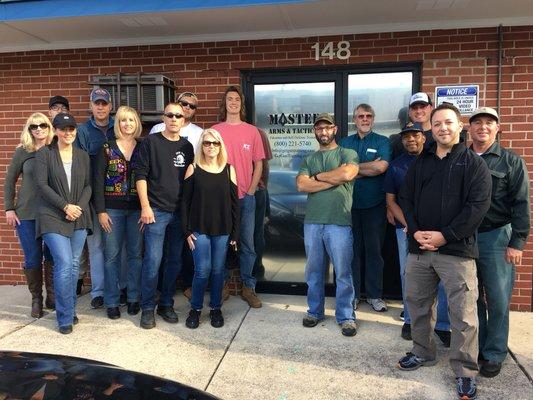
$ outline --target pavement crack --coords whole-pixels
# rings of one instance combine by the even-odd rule
[[[533,379],[532,377],[527,370],[519,361],[515,354],[509,349],[509,353],[517,365],[527,378],[532,385],[533,385]]]
[[[249,312],[251,308],[249,306],[247,310],[241,320],[231,339],[225,348],[222,356],[217,364],[215,368],[204,389],[202,390],[207,391],[221,364],[225,358],[227,353],[240,329]]]

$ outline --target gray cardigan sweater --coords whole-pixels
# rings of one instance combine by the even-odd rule
[[[39,198],[34,178],[35,174],[35,160],[36,152],[29,152],[21,147],[17,147],[7,171],[4,186],[4,197],[5,211],[14,210],[20,220],[34,220],[36,217],[36,211]],[[18,193],[16,193],[16,185],[17,181],[22,174],[22,181]]]
[[[69,190],[66,174],[55,140],[51,145],[41,148],[36,155],[36,181],[40,196],[40,202],[36,222],[36,238],[40,237],[45,233],[57,233],[69,237],[73,235],[74,230],[81,229],[92,230],[92,222],[89,202],[92,194],[90,171],[90,163],[88,153],[73,146],[71,189]],[[80,206],[83,211],[82,215],[75,221],[66,220],[66,215],[63,209],[68,203]]]

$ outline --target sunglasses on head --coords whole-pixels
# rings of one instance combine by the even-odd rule
[[[179,100],[178,103],[179,104],[183,107],[188,107],[193,110],[196,110],[197,106],[198,105],[193,104],[183,100]]]
[[[169,113],[164,113],[163,115],[168,118],[171,119],[174,117],[177,119],[180,119],[185,117],[181,114],[177,113],[173,113],[167,112]]]
[[[212,146],[216,147],[220,147],[221,143],[217,141],[203,141],[202,144],[204,147],[208,147],[212,145]]]
[[[30,124],[29,126],[29,130],[35,130],[39,128],[44,129],[42,130],[49,128],[48,124],[44,123],[39,123],[41,124]]]

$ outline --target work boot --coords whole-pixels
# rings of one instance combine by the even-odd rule
[[[42,268],[35,268],[33,269],[24,269],[25,274],[27,280],[28,288],[32,296],[32,300],[31,315],[34,318],[41,318],[43,315],[43,308],[42,285]]]
[[[262,307],[262,303],[260,299],[257,296],[254,289],[246,286],[243,286],[241,297],[244,300],[248,303],[250,307],[255,308],[260,308]]]
[[[55,296],[53,282],[53,269],[54,265],[52,261],[44,261],[44,281],[46,290],[46,294],[45,307],[51,310],[55,310]]]

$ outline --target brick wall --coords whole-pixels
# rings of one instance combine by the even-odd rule
[[[66,95],[71,102],[71,108],[76,118],[83,120],[88,116],[88,79],[94,75],[117,73],[162,73],[174,80],[179,87],[197,92],[201,105],[197,117],[197,123],[206,127],[215,122],[220,94],[228,84],[240,84],[240,69],[271,68],[413,61],[423,61],[422,89],[433,94],[436,85],[459,84],[480,84],[480,104],[495,107],[497,92],[497,28],[492,28],[458,29],[301,38],[124,47],[25,52],[0,54],[0,175],[1,183],[26,117],[32,112],[46,110],[49,97],[56,94]],[[533,120],[533,26],[504,28],[504,42],[501,113],[503,136],[503,144],[512,148],[526,159],[529,169],[533,174],[533,134],[528,129]],[[11,227],[6,226],[3,212],[0,221],[0,284],[24,283],[21,268],[22,258],[17,239]],[[516,310],[531,311],[532,289],[533,240],[525,249],[523,265],[517,267],[517,275],[512,307]],[[316,41],[324,42],[346,40],[350,42],[351,57],[346,60],[315,59],[311,47]]]

